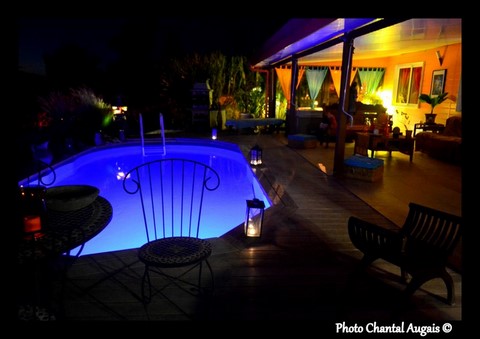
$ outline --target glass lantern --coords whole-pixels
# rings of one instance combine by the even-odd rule
[[[261,148],[257,144],[251,148],[250,151],[250,165],[256,166],[262,164],[262,157],[263,153]]]
[[[247,200],[246,216],[244,224],[244,232],[247,237],[260,237],[262,232],[262,228],[264,216],[265,205],[263,201],[256,198],[252,200]]]
[[[42,230],[42,225],[45,221],[46,213],[46,188],[43,186],[31,186],[27,187],[19,186],[19,198],[20,206],[23,222],[23,232],[26,234],[34,234]]]

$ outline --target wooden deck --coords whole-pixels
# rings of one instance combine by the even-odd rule
[[[263,236],[258,239],[245,239],[240,226],[220,237],[213,239],[214,249],[210,262],[215,274],[215,290],[211,296],[195,299],[185,293],[170,291],[171,301],[157,295],[145,310],[137,297],[140,293],[139,275],[143,274],[143,266],[135,262],[136,258],[135,249],[80,257],[70,269],[57,320],[104,320],[137,321],[216,320],[240,322],[247,320],[290,322],[312,321],[326,333],[335,334],[335,324],[341,321],[353,326],[356,322],[410,322],[415,325],[450,322],[459,328],[462,317],[462,275],[453,269],[449,269],[455,283],[456,306],[445,304],[446,290],[441,279],[428,282],[408,300],[403,299],[402,291],[405,285],[400,281],[398,268],[380,260],[363,274],[354,274],[361,253],[352,246],[347,233],[347,221],[351,214],[388,227],[397,227],[395,215],[387,217],[359,197],[358,190],[363,183],[351,182],[351,190],[347,189],[348,184],[322,172],[312,159],[326,150],[319,148],[311,150],[306,155],[287,146],[283,135],[226,135],[223,140],[237,142],[246,155],[253,144],[259,143],[263,149],[264,166],[256,169],[256,173],[274,205],[266,211]],[[132,262],[131,269],[122,272],[90,289],[87,293],[80,293],[79,287],[83,288],[101,279],[104,275],[97,264],[105,265],[110,270]],[[410,165],[413,172],[417,167]],[[410,163],[406,155],[404,161]]]

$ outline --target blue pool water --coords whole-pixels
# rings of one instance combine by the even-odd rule
[[[245,217],[246,201],[255,197],[264,201],[267,208],[271,206],[271,202],[255,176],[250,166],[236,144],[198,139],[175,139],[166,143],[166,156],[163,155],[163,146],[153,143],[145,145],[145,156],[139,143],[129,143],[115,144],[90,150],[55,168],[56,178],[54,185],[73,185],[84,184],[98,187],[102,196],[109,200],[113,208],[113,216],[111,222],[102,232],[85,244],[82,255],[137,248],[146,241],[141,212],[138,206],[138,197],[124,192],[122,184],[123,174],[141,163],[164,157],[180,157],[200,161],[210,165],[218,172],[221,182],[219,188],[211,194],[205,202],[200,233],[201,238],[219,237],[242,223]]]

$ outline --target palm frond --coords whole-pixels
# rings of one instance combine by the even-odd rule
[[[435,106],[441,103],[447,99],[448,93],[446,92],[436,96],[432,96],[424,93],[420,94],[419,99],[422,103],[422,101],[431,105],[431,111],[433,114],[433,110]]]

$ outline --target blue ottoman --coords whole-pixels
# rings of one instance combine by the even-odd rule
[[[295,148],[316,148],[317,144],[317,139],[316,137],[312,135],[302,134],[295,134],[293,135],[289,135],[288,138],[288,146]]]
[[[348,158],[344,161],[345,168],[344,169],[346,177],[356,179],[372,182],[380,180],[383,178],[383,174],[384,164],[383,160],[379,159],[372,158],[365,156],[355,155]]]

